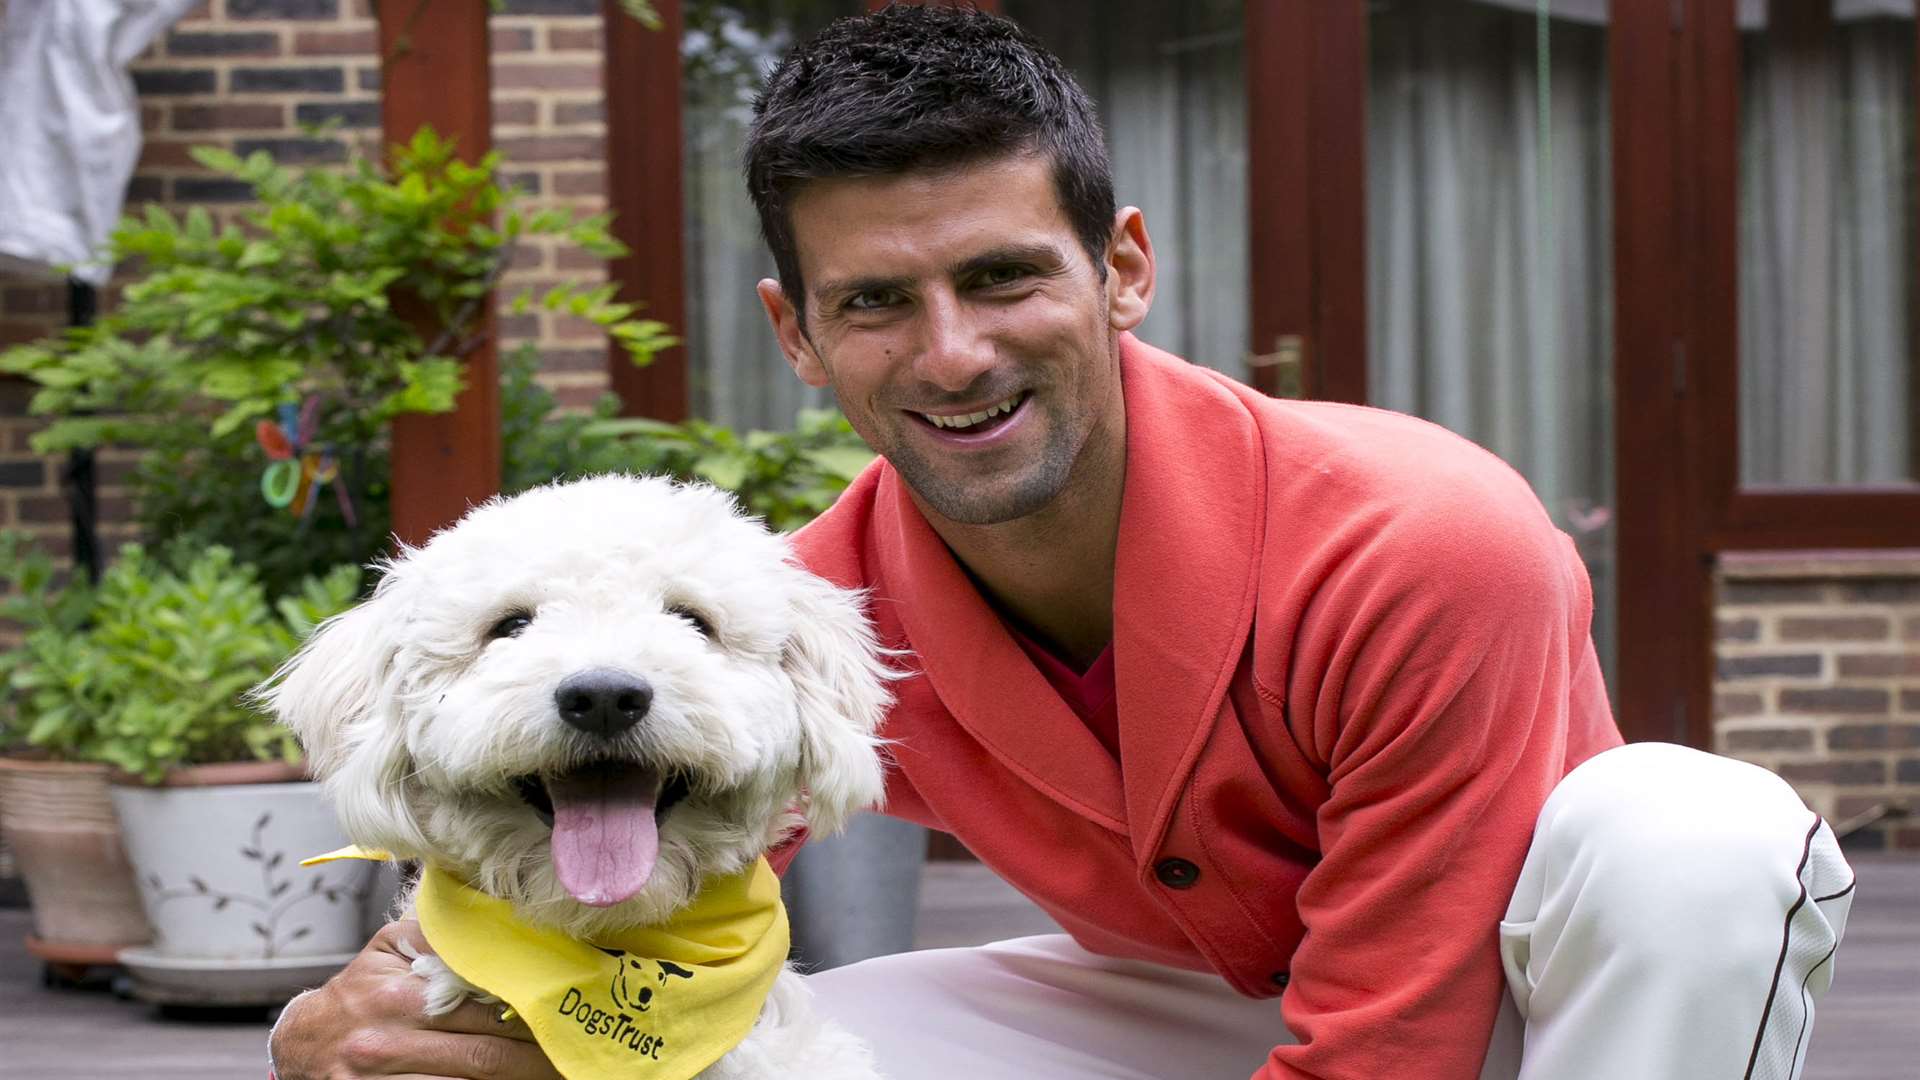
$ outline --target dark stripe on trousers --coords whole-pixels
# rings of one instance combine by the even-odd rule
[[[1795,874],[1799,889],[1799,896],[1786,914],[1783,926],[1782,942],[1766,1001],[1757,1029],[1747,1068],[1742,1080],[1750,1080],[1757,1063],[1757,1058],[1766,1032],[1767,1024],[1776,996],[1790,941],[1793,917],[1808,901],[1807,890],[1803,875],[1810,860],[1812,842],[1823,822],[1816,813],[1814,822],[1804,838],[1803,849]]]

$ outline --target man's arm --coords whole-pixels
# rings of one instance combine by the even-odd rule
[[[1615,740],[1588,633],[1591,605],[1584,571],[1570,545],[1529,505],[1396,523],[1332,573],[1302,625],[1288,700],[1312,705],[1290,719],[1296,734],[1326,764],[1331,795],[1318,814],[1323,856],[1298,893],[1298,911],[1308,932],[1294,956],[1282,1013],[1300,1045],[1275,1048],[1259,1080],[1402,1076],[1434,1080],[1476,1079],[1504,988],[1497,934],[1540,808],[1567,766],[1568,746]]]
[[[425,981],[413,974],[404,943],[416,953],[431,953],[416,921],[404,921],[386,925],[348,966],[325,985],[290,1002],[269,1039],[272,1074],[279,1080],[352,1080],[388,1076],[466,1080],[561,1080],[520,1021],[500,1021],[501,1006],[468,1001],[445,1015],[428,1018],[424,1012]]]

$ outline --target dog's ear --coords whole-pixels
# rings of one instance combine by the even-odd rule
[[[267,682],[254,689],[250,696],[296,734],[317,777],[329,775],[338,769],[348,751],[350,732],[372,717],[399,648],[392,630],[390,589],[382,588],[369,600],[320,624],[302,645]]]
[[[836,834],[856,812],[877,805],[884,796],[885,780],[877,732],[893,699],[886,685],[892,674],[885,665],[872,629],[861,608],[861,594],[840,588],[812,574],[801,572],[792,595],[794,629],[787,642],[783,662],[797,695],[802,741],[799,781],[808,794],[806,818],[815,837]]]

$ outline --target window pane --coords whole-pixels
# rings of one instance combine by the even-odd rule
[[[1745,484],[1845,485],[1919,479],[1914,339],[1914,28],[1911,0],[1840,0],[1829,7],[1797,1],[1741,5],[1739,298],[1741,477]]]
[[[758,280],[775,274],[741,175],[740,159],[752,101],[764,77],[788,47],[852,8],[845,0],[690,0],[684,8],[683,63],[685,238],[689,325],[686,332],[693,415],[725,424],[755,428],[789,428],[799,408],[831,406],[831,394],[810,389],[795,378],[782,357],[753,288]]]
[[[1006,0],[1003,9],[1059,56],[1095,101],[1108,135],[1118,204],[1141,207],[1155,248],[1158,279],[1153,309],[1138,331],[1142,339],[1196,362],[1245,378],[1248,347],[1246,117],[1242,3],[1237,0],[1194,0],[1182,4],[1159,0]]]
[[[1533,0],[1375,0],[1370,4],[1367,163],[1369,396],[1372,403],[1431,419],[1491,449],[1526,476],[1559,526],[1576,539],[1593,580],[1596,604],[1593,632],[1605,667],[1613,671],[1612,262],[1606,20],[1605,0],[1558,0],[1544,18]]]

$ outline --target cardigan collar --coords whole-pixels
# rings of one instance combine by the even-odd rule
[[[1127,421],[1126,473],[1117,555],[1113,643],[1122,758],[1118,765],[1034,666],[909,497],[899,474],[887,467],[876,495],[874,532],[885,583],[921,669],[954,719],[1004,766],[1074,813],[1130,838],[1143,867],[1151,858],[1169,822],[1177,796],[1217,715],[1250,631],[1263,523],[1264,460],[1254,418],[1219,378],[1128,336],[1121,338],[1121,369]]]

